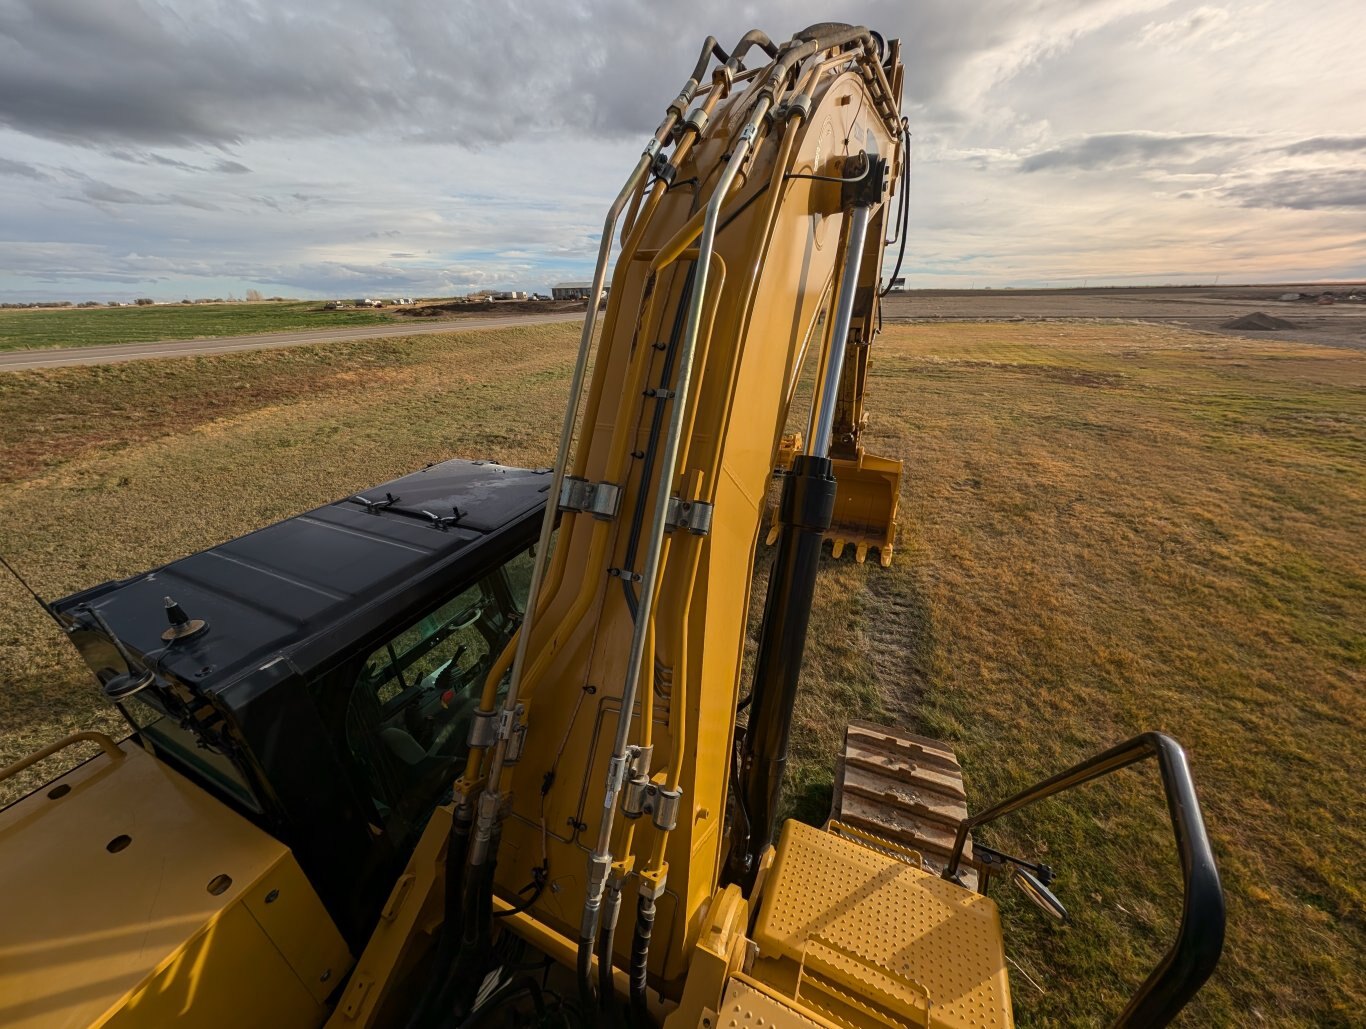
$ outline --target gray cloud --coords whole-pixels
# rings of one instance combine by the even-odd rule
[[[252,286],[356,295],[385,289],[428,294],[486,284],[526,289],[588,274],[605,204],[694,59],[704,32],[729,43],[755,25],[778,39],[831,14],[827,0],[697,0],[686,6],[619,0],[489,6],[465,0],[246,0],[230,5],[158,0],[0,0],[0,234],[7,242],[0,292],[44,298],[48,281],[83,293],[81,280],[147,284],[137,295],[218,295]],[[1347,164],[1361,140],[1351,119],[1361,82],[1355,17],[1336,0],[1268,0],[1225,17],[1206,0],[855,0],[837,13],[904,41],[905,107],[918,138],[911,281],[998,282],[1142,274],[1153,258],[1235,274],[1225,237],[1256,223],[1255,257],[1235,259],[1247,271],[1311,268],[1294,255],[1321,254],[1356,194],[1347,171],[1309,178],[1314,165]],[[95,245],[35,263],[10,262],[10,240],[41,247],[52,240]],[[1359,247],[1316,255],[1324,274],[1362,274]]]
[[[175,158],[153,151],[134,150],[122,147],[104,148],[102,152],[118,161],[152,167],[153,166],[165,167],[194,173],[215,172],[230,174],[240,174],[249,173],[251,169],[238,161],[222,158],[218,159],[211,165],[198,164]]]
[[[1279,172],[1259,181],[1237,185],[1220,191],[1220,195],[1244,207],[1257,208],[1283,208],[1297,210],[1346,209],[1366,208],[1366,169],[1353,168],[1329,170],[1290,170]]]
[[[0,157],[0,175],[7,175],[30,179],[36,181],[52,181],[52,177],[45,172],[33,165],[26,162],[12,160]]]
[[[205,211],[221,211],[220,206],[204,199],[180,193],[167,193],[147,194],[86,176],[80,173],[68,172],[71,177],[79,182],[79,193],[68,197],[106,209],[111,205],[180,206]]]
[[[1098,170],[1121,166],[1162,164],[1172,162],[1188,163],[1225,150],[1244,141],[1244,137],[1220,134],[1166,134],[1151,132],[1121,132],[1092,135],[1032,154],[1020,161],[1019,170],[1026,173],[1047,170]]]
[[[1342,153],[1366,150],[1366,136],[1322,136],[1305,139],[1281,148],[1281,151],[1289,155],[1299,155],[1321,153]]]
[[[504,5],[494,10],[475,0],[397,0],[380,6],[366,0],[317,0],[303,16],[287,2],[193,6],[149,0],[8,0],[0,6],[0,123],[48,139],[120,146],[235,146],[252,139],[341,137],[383,128],[415,138],[482,146],[560,128],[612,138],[653,129],[708,30],[728,44],[759,22],[778,39],[831,14],[820,0],[795,0],[768,14],[723,0],[700,0],[683,8],[636,0],[592,0],[579,4]],[[1113,18],[1111,0],[1035,0],[1027,5],[995,0],[965,9],[953,0],[927,0],[912,10],[899,0],[865,0],[849,15],[905,41],[908,98],[936,121],[964,117],[948,103],[955,71],[977,54],[994,54],[1005,67],[1026,66],[1032,54],[1068,45],[1084,29],[1072,28],[1045,46],[1037,26]]]

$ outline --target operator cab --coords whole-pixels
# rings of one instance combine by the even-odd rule
[[[352,946],[362,943],[431,812],[448,792],[465,758],[470,725],[487,674],[522,619],[550,473],[454,459],[296,516],[137,576],[83,590],[52,605],[86,663],[129,722],[140,745],[289,845]]]

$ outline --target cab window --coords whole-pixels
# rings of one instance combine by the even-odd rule
[[[376,647],[362,662],[351,694],[346,717],[346,744],[388,831],[400,841],[419,829],[454,779],[466,755],[469,730],[488,672],[521,621],[530,577],[530,551],[520,553],[495,572],[461,591]]]

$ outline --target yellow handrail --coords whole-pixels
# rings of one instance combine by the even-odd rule
[[[71,734],[45,746],[14,763],[0,770],[0,781],[5,780],[70,746],[80,742],[94,742],[113,760],[120,761],[126,756],[109,736],[98,731],[88,730]]]

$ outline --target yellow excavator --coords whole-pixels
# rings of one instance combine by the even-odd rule
[[[828,823],[781,822],[781,788],[813,589],[826,542],[891,561],[901,465],[863,451],[864,397],[888,238],[906,243],[909,157],[900,45],[862,27],[821,23],[778,45],[754,30],[727,52],[711,37],[607,214],[590,298],[602,295],[617,242],[607,307],[589,302],[554,467],[522,470],[490,461],[447,461],[126,580],[101,584],[46,606],[131,728],[127,739],[77,733],[0,772],[4,779],[76,742],[97,745],[94,756],[0,812],[0,1026],[404,1027],[515,1024],[719,1026],[1010,1026],[1013,1022],[1002,927],[989,885],[1010,879],[1051,916],[1065,918],[1049,868],[972,841],[973,829],[1019,808],[1150,757],[1159,765],[1184,878],[1185,904],[1173,947],[1118,1016],[1120,1025],[1163,1026],[1195,994],[1217,963],[1224,932],[1223,897],[1186,759],[1170,737],[1149,732],[970,816],[959,763],[946,744],[863,722],[850,725]],[[776,543],[753,674],[741,683],[752,572],[761,537]]]

